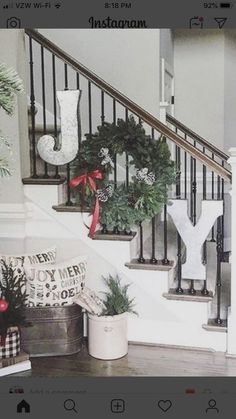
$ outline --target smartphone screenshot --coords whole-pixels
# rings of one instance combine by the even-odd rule
[[[0,0],[0,396],[2,411],[11,418],[27,417],[36,419],[51,415],[64,419],[68,417],[137,418],[234,418],[236,362],[236,78],[236,2],[172,1],[130,1]]]

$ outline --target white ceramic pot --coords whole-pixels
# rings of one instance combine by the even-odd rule
[[[97,316],[88,314],[88,347],[89,353],[92,357],[104,360],[110,360],[117,359],[123,357],[127,354],[128,350],[127,325],[127,313],[121,313],[123,314],[112,316]]]

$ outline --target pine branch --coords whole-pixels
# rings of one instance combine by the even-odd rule
[[[123,286],[121,285],[121,281],[118,275],[114,278],[110,274],[107,279],[103,277],[103,279],[109,290],[109,291],[103,293],[107,298],[103,301],[105,308],[102,314],[103,315],[111,316],[121,314],[127,312],[137,314],[134,310],[134,299],[130,299],[127,292],[130,285],[131,284],[127,284]]]
[[[8,163],[6,160],[7,159],[0,158],[0,177],[3,177],[10,176],[11,173],[9,168]]]
[[[14,95],[23,91],[23,85],[21,80],[15,70],[11,68],[9,68],[4,64],[0,64],[0,108],[2,107],[5,111],[7,114],[12,115],[14,108]]]
[[[24,309],[26,305],[28,294],[27,296],[25,285],[25,273],[15,269],[11,265],[7,265],[3,260],[1,263],[2,277],[0,281],[0,297],[5,299],[9,304],[8,308],[5,312],[1,313],[0,331],[0,335],[6,335],[8,328],[12,326],[26,326],[28,325],[25,319]]]

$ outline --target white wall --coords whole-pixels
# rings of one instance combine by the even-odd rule
[[[159,52],[159,30],[109,30],[65,29],[40,29],[40,32],[51,40],[75,58],[130,98],[154,114],[158,115],[158,74]]]
[[[26,98],[24,93],[21,96],[16,99],[15,111],[13,116],[7,116],[4,111],[0,108],[0,127],[2,135],[8,138],[9,142],[12,144],[12,156],[10,166],[12,170],[12,176],[7,178],[0,178],[0,202],[9,203],[18,203],[23,202],[22,181],[21,181],[23,173],[21,172],[20,141],[24,142],[27,141],[27,117]],[[25,77],[24,35],[22,30],[0,30],[0,52],[1,62],[5,62],[9,67],[13,67],[24,81]],[[28,157],[23,164],[24,170],[27,170],[27,165],[26,161],[29,163]]]
[[[174,42],[175,93],[176,100],[175,113],[177,118],[203,137],[209,140],[215,145],[226,152],[228,152],[229,147],[235,146],[236,142],[236,71],[236,30],[177,30],[175,33]],[[230,250],[230,237],[231,233],[230,218],[230,198],[226,193],[225,202],[225,209],[226,213],[225,222],[225,251]],[[211,184],[206,190],[211,191]],[[198,171],[202,170],[201,166],[198,166]]]
[[[225,92],[224,103],[225,109],[224,122],[224,145],[225,151],[228,151],[230,147],[236,147],[236,30],[225,30],[225,70],[224,74]]]
[[[216,30],[177,30],[175,33],[175,39],[174,43],[175,47],[174,61],[175,75],[175,92],[176,102],[175,111],[176,117],[198,133],[222,149],[224,138],[224,36],[223,32]]]
[[[225,45],[224,52],[225,63],[224,74],[224,86],[225,90],[224,99],[224,106],[225,110],[224,115],[224,150],[228,153],[229,148],[236,146],[236,71],[235,73],[236,65],[236,30],[225,30],[225,37],[224,41]],[[231,197],[227,194],[225,198],[225,208],[227,215],[225,218],[225,250],[231,250]]]
[[[159,80],[160,30],[109,30],[67,29],[40,29],[41,33],[110,84],[151,113],[157,116],[159,115]],[[88,81],[82,77],[80,78],[82,91],[81,110],[82,130],[83,134],[88,132]],[[92,86],[92,130],[95,131],[97,126],[101,123],[101,97],[100,90]],[[48,84],[46,102],[47,109],[52,110],[53,106],[51,57],[45,52],[46,78]],[[41,103],[40,49],[35,50],[34,62],[37,77],[36,92],[36,101]],[[64,89],[64,65],[56,59],[57,77],[57,89]],[[105,102],[106,121],[113,121],[113,101],[107,96]],[[76,88],[74,72],[69,70],[69,88]],[[117,117],[125,118],[124,108],[117,105]]]

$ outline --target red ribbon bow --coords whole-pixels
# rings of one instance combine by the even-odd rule
[[[102,180],[103,178],[103,173],[99,170],[95,170],[92,172],[90,172],[72,179],[69,184],[71,188],[75,188],[81,184],[84,188],[88,184],[90,188],[95,194],[97,190],[96,181],[97,180]],[[89,231],[89,237],[93,238],[95,231],[99,218],[100,206],[98,196],[96,196],[95,206],[94,209],[92,222]]]

